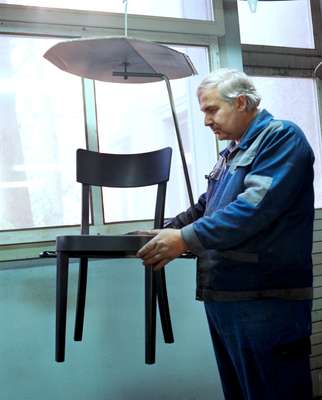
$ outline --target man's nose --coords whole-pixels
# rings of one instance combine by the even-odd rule
[[[209,115],[205,114],[204,121],[205,126],[208,126],[212,124],[212,120]]]

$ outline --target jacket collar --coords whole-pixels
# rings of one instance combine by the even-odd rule
[[[264,109],[260,111],[252,121],[249,126],[245,133],[243,135],[241,139],[238,147],[243,150],[247,149],[249,146],[258,135],[268,124],[273,118],[273,117],[269,112]]]

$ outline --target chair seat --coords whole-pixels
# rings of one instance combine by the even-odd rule
[[[134,256],[140,248],[153,238],[153,235],[128,235],[124,234],[122,235],[74,235],[58,236],[56,239],[56,250],[59,251],[70,252],[79,254],[92,252],[96,254],[101,253],[105,256],[111,255],[120,256],[118,255],[129,256]]]

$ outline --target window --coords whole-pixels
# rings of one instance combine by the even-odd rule
[[[198,0],[198,3],[194,0],[141,0],[137,1],[133,0],[128,0],[128,13],[135,14],[169,17],[193,19],[206,20],[213,20],[212,5],[211,0]],[[67,9],[86,10],[120,13],[124,13],[124,5],[122,0],[90,0],[68,0],[68,3],[64,0],[6,0],[1,3],[27,5],[43,7],[51,7]]]
[[[322,54],[321,39],[322,41],[320,1],[311,0],[281,1],[258,1],[256,13],[251,13],[246,1],[238,0],[238,7],[244,69],[247,73],[255,77],[255,82],[263,96],[262,106],[266,108],[277,118],[292,120],[302,128],[315,153],[315,208],[322,208],[322,191],[321,187],[322,163],[321,130],[321,98],[319,94],[319,82],[313,78],[313,69],[321,60]]]
[[[112,84],[100,82],[96,82],[96,91],[98,115],[99,146],[101,151],[115,153],[131,153],[155,150],[170,145],[174,150],[172,162],[171,174],[167,193],[166,216],[170,217],[187,208],[188,204],[187,192],[174,127],[167,91],[164,82],[140,84]],[[207,188],[204,176],[212,167],[216,156],[214,139],[210,132],[203,126],[203,120],[196,97],[196,89],[203,76],[209,71],[208,54],[206,47],[175,47],[189,55],[200,75],[171,81],[177,113],[195,199]],[[153,208],[156,194],[153,187],[149,190],[136,189],[135,195],[128,196],[123,189],[110,189],[104,190],[104,200],[105,222],[129,220],[148,219],[153,216]],[[198,138],[193,134],[198,132]],[[198,139],[201,134],[202,140]]]
[[[251,12],[247,1],[242,0],[238,0],[238,8],[240,28],[241,43],[246,44],[306,48],[314,48],[311,8],[309,0],[285,1],[257,1],[257,8],[255,13]]]
[[[0,52],[2,65],[0,77],[0,94],[1,110],[0,131],[2,139],[0,167],[0,240],[1,244],[0,261],[12,258],[37,257],[42,245],[34,243],[26,249],[23,244],[37,242],[52,242],[58,234],[79,233],[80,213],[80,185],[75,182],[75,150],[79,148],[115,152],[147,151],[157,147],[172,146],[174,150],[171,180],[166,214],[170,216],[188,205],[185,182],[182,175],[181,159],[178,152],[166,86],[163,82],[140,85],[134,87],[96,82],[63,72],[43,58],[43,54],[58,41],[63,41],[72,38],[124,34],[124,1],[60,2],[14,0],[0,3],[1,22],[0,27]],[[223,35],[222,6],[209,0],[193,1],[128,1],[128,14],[133,14],[129,20],[129,35],[166,44],[179,43],[178,49],[187,52],[199,71],[197,76],[171,82],[195,200],[205,189],[206,183],[203,177],[212,167],[216,157],[216,147],[212,136],[203,125],[202,115],[196,102],[195,88],[209,68],[210,63],[217,63],[218,57],[217,35]],[[139,208],[133,209],[129,199],[129,211],[124,211],[124,203],[117,214],[110,203],[110,196],[106,193],[102,196],[99,188],[95,188],[92,198],[93,232],[103,233],[122,230],[121,226],[106,225],[106,222],[123,221],[152,218],[148,212],[140,213]],[[122,111],[115,102],[115,92],[125,94],[124,107],[138,106],[136,98],[141,98],[143,105],[130,114],[133,121],[139,112],[145,117],[132,126],[121,118],[119,127],[115,126],[117,114]],[[153,128],[159,132],[161,140],[155,144],[148,140]],[[107,14],[99,11],[102,5],[110,7]],[[214,7],[218,20],[211,21]],[[136,135],[141,124],[143,137]],[[205,135],[206,141],[199,141],[199,135]],[[146,120],[150,131],[141,122]],[[18,255],[15,251],[18,245],[21,250]],[[176,19],[157,15],[170,15]],[[150,226],[144,222],[141,226]]]
[[[315,208],[322,208],[322,189],[321,185],[322,179],[322,150],[320,125],[316,85],[313,79],[303,78],[264,77],[253,77],[255,85],[262,96],[261,107],[266,109],[279,119],[290,120],[298,124],[304,132],[315,154],[315,165],[314,163],[315,175],[314,187],[315,189]]]
[[[0,178],[0,230],[76,224],[80,222],[79,189],[75,181],[75,148],[85,146],[85,139],[81,80],[74,76],[63,73],[45,60],[42,55],[57,40],[26,37],[2,36],[0,43],[1,64],[0,87],[0,133],[1,137]]]

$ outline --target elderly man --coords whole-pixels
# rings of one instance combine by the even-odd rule
[[[260,97],[249,77],[244,73],[233,70],[221,69],[209,75],[201,82],[197,93],[201,109],[205,117],[205,125],[209,127],[219,140],[230,140],[228,147],[220,153],[219,160],[209,175],[207,192],[200,197],[197,204],[176,217],[147,244],[138,253],[146,265],[152,265],[158,270],[187,249],[198,257],[197,274],[197,299],[204,301],[207,318],[226,400],[308,400],[312,398],[312,388],[309,362],[311,325],[312,265],[311,255],[314,208],[313,177],[313,153],[302,131],[294,123],[275,119],[265,110],[259,111]]]

